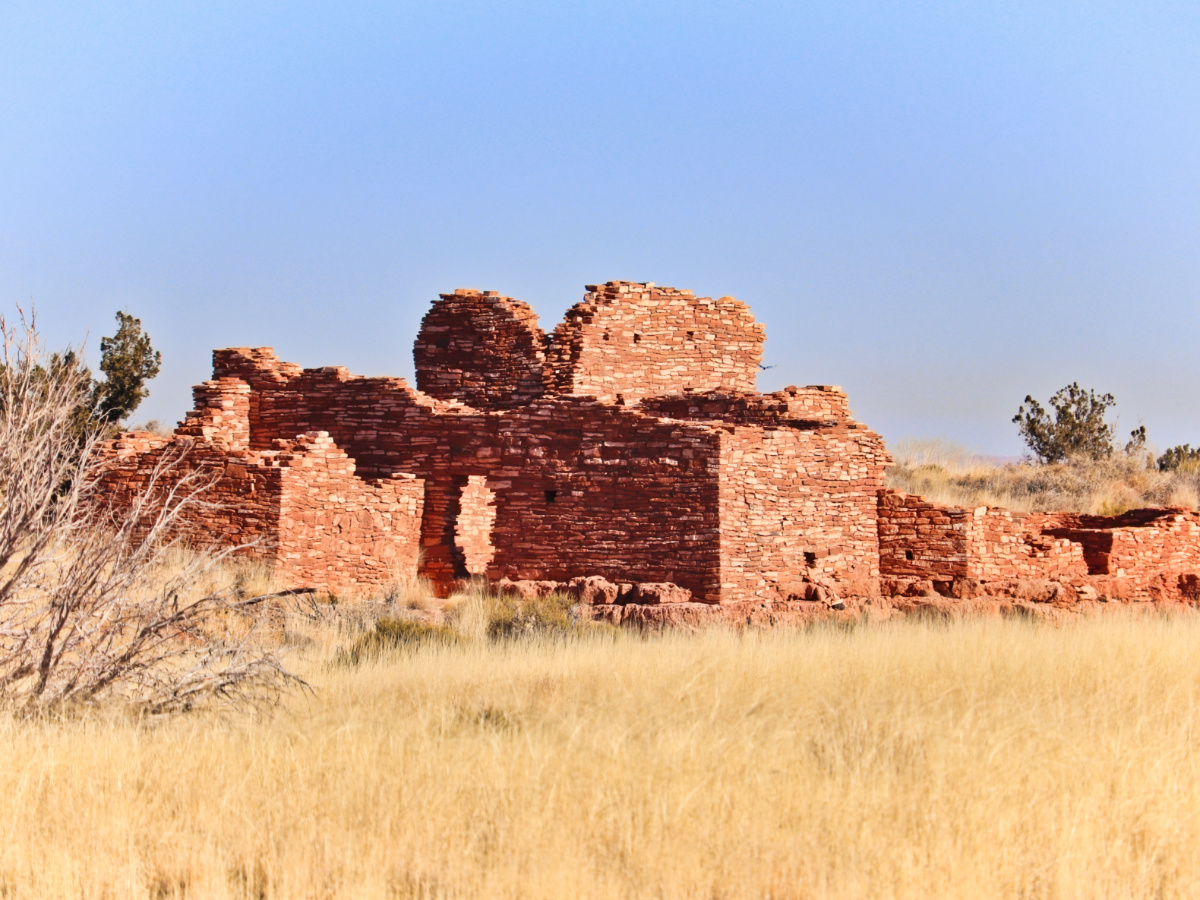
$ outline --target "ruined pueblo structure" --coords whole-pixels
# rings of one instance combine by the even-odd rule
[[[171,438],[130,432],[107,445],[102,497],[119,507],[158,476],[160,486],[198,469],[211,472],[215,484],[187,519],[197,535],[272,561],[282,584],[346,594],[421,575],[443,595],[471,576],[523,593],[570,589],[596,616],[618,621],[787,620],[880,597],[966,604],[988,597],[1059,607],[1113,600],[1192,603],[1200,592],[1200,516],[1185,509],[1140,510],[1113,517],[943,507],[886,489],[883,475],[891,460],[879,435],[853,419],[841,389],[823,384],[762,394],[754,390],[765,334],[744,303],[646,283],[612,282],[593,286],[548,335],[527,303],[492,292],[462,289],[440,296],[425,317],[415,345],[416,389],[400,378],[355,377],[342,367],[307,369],[279,360],[270,348],[215,350],[213,378],[194,388],[195,406]],[[175,460],[169,472],[154,474],[163,460]]]

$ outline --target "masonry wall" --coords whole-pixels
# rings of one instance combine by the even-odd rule
[[[1200,513],[1182,509],[1142,509],[1114,517],[1053,513],[1021,513],[986,507],[973,510],[942,506],[892,490],[880,494],[879,521],[882,576],[907,581],[923,579],[948,585],[960,579],[976,582],[986,591],[1010,593],[1029,582],[1053,582],[1099,598],[1115,600],[1193,602],[1200,598]]]
[[[675,393],[687,388],[699,391],[753,391],[765,336],[761,325],[755,322],[746,305],[731,298],[695,298],[691,291],[630,282],[609,282],[603,285],[589,285],[584,300],[570,309],[553,333],[547,356],[547,385],[552,393],[634,401],[647,397]]]
[[[1116,517],[1063,514],[1049,514],[1039,517],[1039,524],[1045,534],[1070,541],[1080,546],[1086,560],[1087,581],[1101,596],[1114,599],[1195,601],[1200,598],[1200,513],[1184,508],[1138,509]]]
[[[222,376],[233,373],[260,386],[248,415],[252,446],[266,446],[282,435],[324,430],[357,461],[359,472],[377,478],[407,471],[423,480],[422,571],[444,594],[456,580],[484,569],[490,578],[567,580],[578,575],[601,575],[615,580],[670,581],[688,588],[699,599],[719,599],[717,502],[718,432],[708,425],[673,422],[613,404],[575,399],[545,399],[502,412],[485,412],[415,392],[400,379],[355,378],[342,368],[300,370],[275,378],[282,365],[271,355],[259,351],[222,355]],[[484,523],[492,521],[489,547]],[[481,510],[482,488],[489,493]]]
[[[888,458],[881,441],[867,430],[775,428],[736,425],[722,433],[720,492],[721,546],[721,581],[723,593],[732,598],[760,597],[786,599],[805,581],[832,583],[847,593],[876,593],[879,574],[879,538],[876,523],[877,497],[883,486],[883,470]]]
[[[879,519],[881,574],[887,577],[926,579],[936,583],[968,578],[991,583],[1028,579],[1071,579],[1088,573],[1080,546],[1074,543],[1042,533],[1040,517],[996,508],[982,507],[971,510],[932,503],[921,497],[888,490],[880,494]]]
[[[488,483],[496,497],[495,558],[487,573],[491,578],[566,580],[576,576],[599,575],[614,581],[673,582],[690,590],[697,600],[719,601],[719,514],[717,493],[720,446],[719,433],[712,428],[645,417],[620,408],[596,403],[546,402],[505,416],[501,455]]]
[[[422,392],[439,399],[458,399],[469,405],[485,409],[506,408],[523,404],[543,395],[544,336],[537,323],[537,316],[526,303],[490,291],[482,292],[471,289],[460,289],[451,294],[442,294],[423,319],[414,347],[417,386]]]
[[[274,556],[282,493],[283,469],[260,464],[259,459],[239,457],[231,459],[230,454],[217,446],[184,437],[171,439],[140,432],[122,434],[117,440],[100,445],[97,453],[103,469],[97,485],[97,499],[121,518],[139,505],[139,497],[163,498],[172,490],[185,495],[203,487],[204,502],[191,507],[180,521],[190,542],[240,548],[245,555]],[[145,504],[143,508],[152,516],[160,507],[161,500]],[[144,537],[151,520],[144,517],[136,533]]]
[[[878,529],[881,576],[945,581],[967,577],[969,569],[968,548],[971,532],[970,514],[967,510],[930,503],[921,497],[888,490],[880,493],[878,507]]]
[[[485,571],[490,578],[565,580],[578,575],[600,575],[616,581],[674,581],[709,602],[744,595],[766,595],[806,577],[830,578],[846,586],[869,585],[879,575],[875,499],[888,458],[877,435],[850,419],[843,392],[833,387],[789,388],[771,395],[690,393],[648,399],[636,407],[576,399],[542,400],[500,413],[480,411],[426,397],[397,379],[353,378],[343,369],[305,370],[280,380],[254,376],[239,359],[236,370],[262,384],[249,427],[256,446],[283,434],[325,429],[374,477],[403,470],[425,479],[422,572],[445,591],[459,578]],[[481,477],[489,494],[483,506],[492,531],[469,522],[480,490],[467,482]],[[250,365],[277,368],[278,363],[259,353]]]
[[[687,391],[642,399],[636,407],[645,414],[683,420],[718,421],[743,425],[760,425],[768,427],[796,427],[809,430],[820,427],[844,426],[863,430],[870,440],[878,442],[878,437],[853,420],[849,410],[845,393],[836,386],[811,386],[803,388],[790,386],[780,391],[768,394],[749,392]]]
[[[1068,582],[1088,573],[1083,547],[1079,543],[1043,532],[1039,516],[1014,512],[997,508],[982,507],[970,512],[968,518],[968,555],[967,576],[985,582],[1028,579],[1042,579]]]
[[[277,582],[284,586],[351,592],[416,574],[424,485],[413,476],[398,476],[370,484],[355,476],[353,462],[323,433],[278,442],[272,451],[229,450],[183,436],[167,440],[144,434],[129,434],[100,449],[106,465],[100,484],[100,498],[118,512],[135,507],[135,496],[151,491],[159,500],[147,508],[153,515],[173,486],[186,492],[208,485],[180,516],[185,539],[195,543],[236,548],[240,554],[274,563]]]
[[[416,576],[425,484],[413,475],[400,474],[371,483],[355,476],[354,462],[322,431],[302,436],[277,457],[264,459],[264,465],[283,465],[276,551],[277,577],[291,584],[316,586],[326,590],[354,592]]]

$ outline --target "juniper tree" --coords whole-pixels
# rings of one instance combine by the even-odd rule
[[[1026,397],[1013,420],[1031,453],[1042,463],[1063,462],[1072,457],[1081,456],[1096,459],[1111,456],[1113,449],[1114,426],[1105,422],[1106,415],[1116,402],[1111,393],[1098,395],[1091,389],[1085,390],[1074,382],[1055,393],[1050,399],[1053,417],[1031,396]]]
[[[100,368],[106,379],[94,384],[92,399],[96,417],[104,424],[115,425],[129,416],[149,394],[145,384],[159,373],[162,355],[152,347],[149,336],[142,330],[141,321],[128,313],[119,311],[115,314],[119,325],[115,336],[102,338],[100,344],[101,357]]]

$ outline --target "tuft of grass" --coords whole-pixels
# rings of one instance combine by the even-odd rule
[[[483,580],[475,580],[466,584],[462,590],[448,598],[444,606],[454,627],[467,638],[481,640],[512,640],[556,638],[613,634],[620,630],[609,625],[579,619],[572,611],[577,601],[567,593],[554,592],[542,597],[525,599],[509,594],[496,594]]]
[[[336,664],[355,666],[367,660],[373,660],[400,650],[411,650],[424,646],[453,646],[464,642],[464,638],[451,626],[431,624],[415,620],[384,618],[375,622],[373,629],[360,637],[348,648],[340,650],[335,659]]]
[[[489,637],[509,639],[538,636],[562,636],[581,630],[581,623],[572,618],[570,610],[576,601],[568,595],[557,591],[543,597],[523,599],[509,595],[493,596],[488,614],[487,633]]]

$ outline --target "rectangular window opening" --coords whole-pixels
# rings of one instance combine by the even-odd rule
[[[556,502],[558,491],[555,489],[544,490],[545,501],[548,505]]]
[[[905,556],[908,561],[914,560],[914,554],[912,550],[905,550]]]
[[[809,551],[804,553],[805,564],[809,567],[813,567],[816,563],[816,556],[815,552]]]

